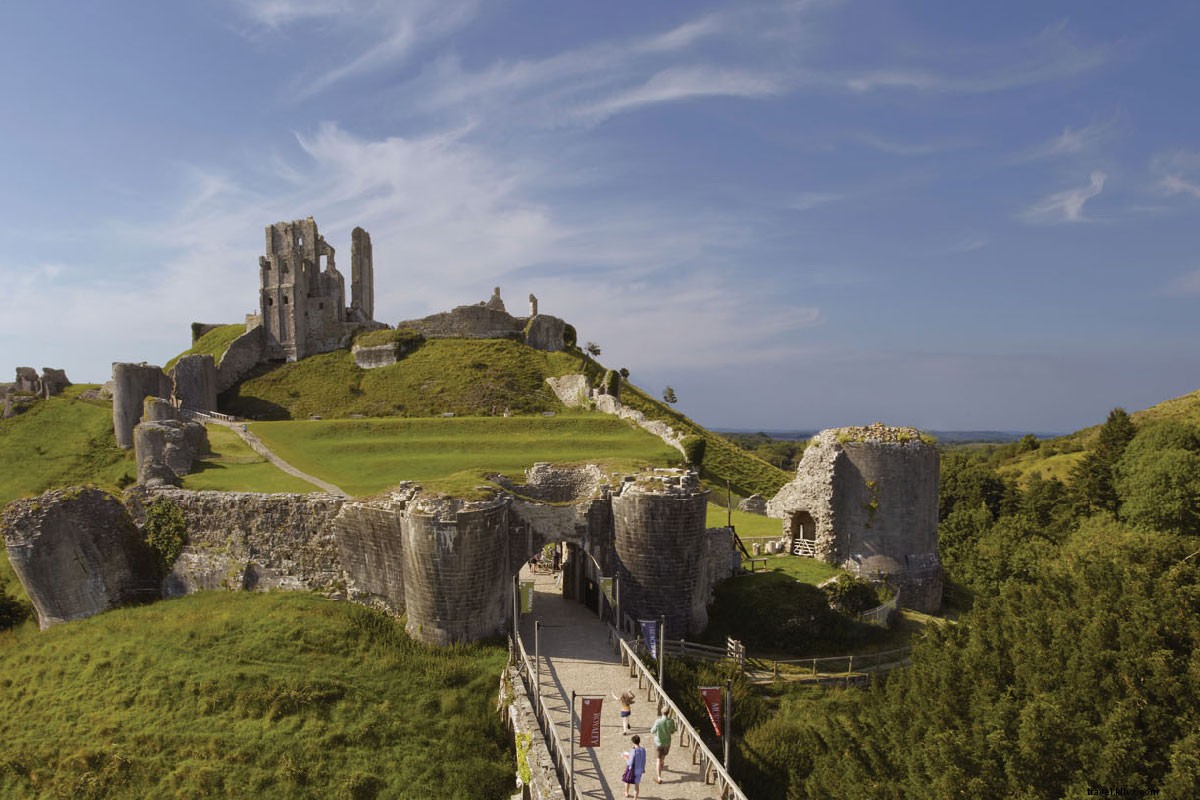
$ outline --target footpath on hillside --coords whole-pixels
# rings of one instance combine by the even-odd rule
[[[608,626],[582,604],[562,598],[552,574],[530,574],[526,566],[520,578],[535,581],[533,612],[522,616],[521,634],[531,658],[534,650],[534,621],[540,621],[541,694],[559,737],[565,744],[571,737],[570,694],[604,696],[601,718],[601,745],[597,748],[580,748],[576,737],[575,772],[581,798],[622,798],[625,787],[620,780],[624,767],[623,753],[633,748],[629,736],[623,736],[618,702],[611,696],[630,689],[638,696],[631,717],[631,734],[639,734],[647,751],[647,768],[640,787],[640,798],[698,800],[719,797],[716,787],[705,783],[698,766],[692,766],[690,750],[678,747],[678,732],[663,772],[663,784],[655,784],[655,749],[649,730],[656,716],[656,707],[648,699],[608,644]],[[577,695],[576,714],[581,705]]]
[[[273,452],[259,438],[249,431],[243,423],[234,423],[212,418],[208,418],[204,421],[209,424],[218,424],[230,428],[254,451],[265,458],[272,464],[283,471],[314,485],[329,493],[343,497],[350,497],[348,493],[335,485],[303,472],[296,468]]]

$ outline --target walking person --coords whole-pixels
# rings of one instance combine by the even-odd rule
[[[615,693],[610,692],[611,696],[620,703],[620,715],[623,729],[622,736],[630,734],[630,718],[632,710],[632,706],[635,701],[635,694],[631,691],[627,690],[618,697]]]
[[[640,782],[645,771],[646,759],[646,751],[640,744],[640,736],[634,734],[631,739],[634,746],[632,750],[624,754],[626,766],[621,779],[624,784],[624,797],[629,797],[629,786],[633,786],[635,800],[640,796]]]
[[[666,757],[669,753],[671,747],[673,734],[676,730],[676,724],[671,715],[671,709],[663,708],[651,728],[651,732],[657,753],[655,782],[661,784],[663,771]]]

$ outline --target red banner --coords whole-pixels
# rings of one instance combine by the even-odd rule
[[[580,718],[579,743],[580,747],[600,747],[600,733],[602,698],[583,698]]]
[[[722,736],[722,692],[721,687],[701,687],[700,690],[706,708],[715,732],[717,736]]]

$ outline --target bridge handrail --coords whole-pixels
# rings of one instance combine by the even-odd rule
[[[534,667],[518,631],[514,631],[513,637],[519,660],[519,673],[525,686],[527,695],[534,699],[533,705],[538,723],[551,755],[560,786],[564,787],[564,793],[573,800],[578,800],[579,796],[573,783],[567,791],[568,752],[567,747],[558,735],[556,728],[550,722],[543,699],[532,682]],[[572,721],[575,709],[571,709]]]
[[[610,641],[615,637],[622,656],[622,662],[631,665],[631,675],[638,677],[639,689],[646,682],[647,698],[671,709],[677,723],[681,748],[690,747],[699,753],[700,759],[699,765],[707,783],[709,770],[713,773],[722,797],[737,800],[749,800],[725,769],[722,763],[704,743],[698,732],[691,724],[681,710],[669,697],[659,684],[650,670],[637,655],[630,643],[610,626]]]

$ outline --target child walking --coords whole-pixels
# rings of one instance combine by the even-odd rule
[[[633,704],[635,701],[635,696],[633,692],[627,690],[618,697],[615,693],[610,693],[614,699],[618,701],[620,705],[620,716],[623,728],[622,736],[630,734],[630,718]]]

